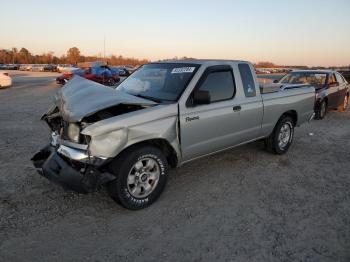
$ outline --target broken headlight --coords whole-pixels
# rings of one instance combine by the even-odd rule
[[[79,143],[80,133],[80,128],[77,124],[73,123],[70,123],[68,126],[67,134],[69,139],[73,142]]]

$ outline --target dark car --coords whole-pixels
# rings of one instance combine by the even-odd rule
[[[108,67],[106,63],[102,62],[87,62],[78,64],[79,68],[71,70],[64,72],[62,76],[56,78],[56,82],[59,84],[64,84],[71,79],[74,75],[78,75],[82,77],[102,84],[108,86],[115,86],[120,80],[119,71]]]
[[[314,86],[316,90],[315,111],[315,119],[323,119],[327,113],[327,109],[336,109],[339,111],[345,111],[348,105],[350,85],[341,74],[335,71],[331,70],[296,70],[287,74],[279,80],[274,81],[281,84],[309,84]]]
[[[131,73],[127,68],[123,67],[110,67],[113,69],[117,71],[119,71],[119,73],[118,73],[120,77],[126,77],[130,76]]]
[[[19,69],[19,65],[17,64],[1,64],[0,67],[0,69],[5,70],[17,70]]]
[[[57,70],[57,66],[52,64],[45,64],[43,67],[43,71],[48,72],[56,72]]]
[[[342,74],[345,79],[349,82],[350,82],[350,69],[348,70],[343,70],[337,71]]]

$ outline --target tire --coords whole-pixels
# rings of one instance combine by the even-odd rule
[[[156,201],[165,188],[169,167],[165,156],[158,148],[150,146],[144,146],[140,147],[132,147],[131,149],[124,152],[114,161],[110,164],[110,172],[116,176],[116,179],[108,185],[108,190],[111,197],[124,207],[128,209],[135,210],[146,208]]]
[[[344,99],[342,103],[338,108],[339,113],[340,112],[342,112],[346,111],[347,107],[349,103],[349,94],[345,94]]]
[[[280,154],[281,155],[286,153],[292,143],[294,136],[294,122],[292,118],[288,116],[282,116],[282,117],[278,122],[275,127],[272,133],[269,137],[265,139],[265,146],[268,151],[276,154]]]
[[[327,104],[325,100],[323,100],[318,106],[318,107],[315,113],[316,113],[315,118],[316,120],[320,120],[324,119],[325,115],[326,117],[327,111]]]

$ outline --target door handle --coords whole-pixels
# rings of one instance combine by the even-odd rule
[[[239,105],[237,106],[233,106],[233,111],[236,112],[241,111],[241,106]]]

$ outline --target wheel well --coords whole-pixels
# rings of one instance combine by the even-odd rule
[[[176,167],[178,163],[178,159],[176,151],[174,149],[167,140],[163,139],[151,139],[145,141],[139,142],[131,145],[119,153],[117,157],[119,156],[126,151],[132,150],[137,147],[148,146],[153,146],[161,150],[165,156],[167,160],[169,165],[174,168]]]
[[[327,106],[328,104],[328,97],[325,97],[324,100],[326,104]]]
[[[325,101],[326,105],[328,105],[328,97],[322,97],[324,98],[319,98],[316,102],[316,108],[319,108],[322,102]]]
[[[288,111],[284,113],[283,114],[280,118],[280,119],[285,116],[288,116],[292,118],[294,126],[296,126],[298,122],[298,116],[296,111],[295,110],[291,110],[289,111]]]

